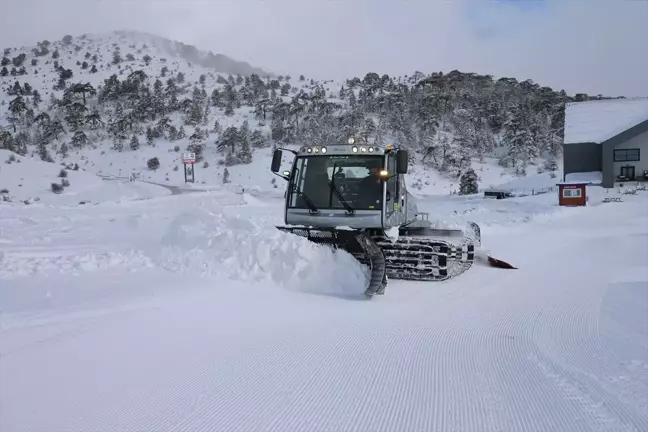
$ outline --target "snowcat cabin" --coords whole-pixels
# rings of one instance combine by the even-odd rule
[[[273,155],[272,171],[288,181],[286,197],[285,220],[286,224],[324,227],[377,228],[382,227],[386,205],[394,207],[390,200],[396,199],[399,174],[407,172],[407,151],[391,151],[391,147],[350,145],[314,146],[305,146],[294,153],[295,157],[291,171],[278,174],[282,156],[281,148]]]

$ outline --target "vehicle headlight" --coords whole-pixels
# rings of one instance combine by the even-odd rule
[[[308,153],[312,153],[312,148],[308,148],[307,151]]]
[[[354,146],[352,149],[353,154],[354,153],[357,153],[358,151],[358,147]]]
[[[327,152],[327,148],[326,147],[322,147],[321,150],[322,153],[326,153]]]
[[[368,151],[371,152],[375,151],[374,150],[374,148],[373,147],[369,147]]]
[[[366,152],[367,151],[366,147],[361,147],[361,152]]]

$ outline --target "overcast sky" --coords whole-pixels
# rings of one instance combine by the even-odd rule
[[[0,40],[5,46],[32,45],[43,39],[58,39],[67,33],[74,35],[115,30],[137,30],[157,34],[230,56],[272,72],[298,74],[316,78],[342,79],[372,71],[403,76],[417,70],[424,72],[459,70],[528,79],[573,93],[637,96],[648,96],[648,0],[201,0],[3,0]]]

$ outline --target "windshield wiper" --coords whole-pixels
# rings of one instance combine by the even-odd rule
[[[297,190],[297,193],[303,197],[306,203],[309,208],[310,213],[319,213],[319,210],[305,193],[299,190]],[[297,189],[295,186],[294,188]]]
[[[333,175],[330,182],[328,182],[330,188],[332,192],[334,192],[336,196],[345,208],[348,215],[353,215],[356,211],[353,209],[342,195],[335,186],[334,181],[335,170],[337,166],[335,165],[334,164],[333,171]]]

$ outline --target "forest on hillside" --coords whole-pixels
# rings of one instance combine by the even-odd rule
[[[5,56],[0,62],[0,76],[15,76],[14,83],[3,90],[9,96],[7,121],[8,127],[0,131],[0,147],[25,155],[33,146],[44,160],[52,160],[52,151],[64,156],[70,151],[110,140],[115,151],[138,150],[141,139],[152,146],[161,138],[173,142],[189,139],[186,149],[202,156],[207,148],[212,147],[224,156],[226,165],[250,163],[254,148],[291,144],[345,142],[350,135],[359,140],[379,144],[392,143],[409,149],[412,156],[428,166],[457,177],[469,167],[471,159],[497,154],[501,165],[513,168],[523,175],[528,165],[543,160],[547,169],[554,169],[561,150],[565,106],[566,102],[602,98],[579,94],[572,96],[532,82],[456,71],[426,75],[418,72],[408,77],[392,77],[371,72],[360,78],[350,78],[333,92],[327,90],[328,82],[319,82],[300,76],[296,84],[290,76],[262,77],[257,75],[216,77],[217,86],[207,91],[205,73],[195,82],[186,82],[184,72],[172,73],[165,65],[158,76],[149,76],[142,70],[116,72],[95,87],[88,82],[75,81],[73,71],[60,63],[56,49],[51,55],[57,80],[49,99],[45,99],[20,77],[26,73],[24,54],[11,58]],[[258,124],[252,129],[246,119],[241,126],[222,127],[218,120],[245,109],[253,114]],[[78,67],[96,72],[97,57],[87,53],[86,60]],[[125,60],[116,49],[110,62],[117,66]],[[150,56],[141,58],[148,65]],[[186,150],[175,144],[175,151]]]

